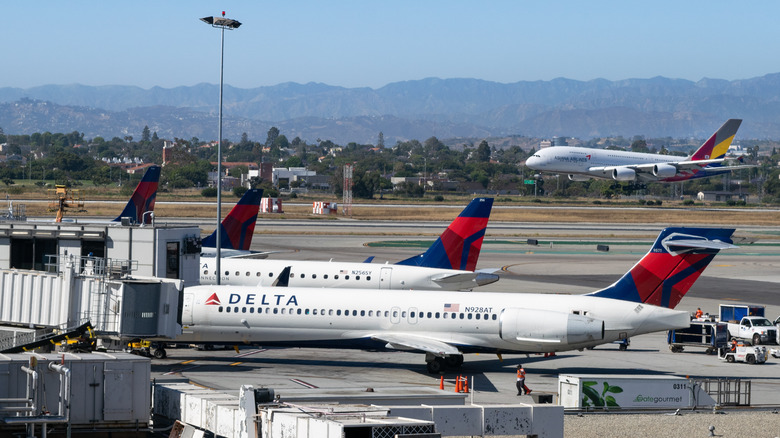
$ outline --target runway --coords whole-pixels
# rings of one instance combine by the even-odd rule
[[[207,387],[236,392],[242,383],[274,388],[279,393],[306,388],[359,388],[394,387],[399,385],[439,387],[439,377],[427,373],[422,354],[291,348],[265,349],[255,346],[244,346],[237,355],[233,350],[199,351],[188,349],[168,349],[168,359],[153,361],[152,373],[155,378],[182,377]],[[670,353],[663,332],[632,338],[628,351],[619,351],[618,346],[610,344],[588,351],[573,351],[546,358],[540,355],[505,356],[502,360],[493,355],[467,355],[460,373],[474,378],[474,403],[516,403],[514,367],[522,362],[528,373],[528,385],[537,392],[556,393],[559,373],[671,375],[710,378],[732,377],[752,380],[752,405],[777,405],[780,388],[780,360],[771,358],[764,365],[730,364],[698,351]],[[559,232],[582,234],[583,242],[533,246],[520,237],[514,240],[495,234],[491,223],[477,268],[503,268],[500,281],[484,288],[489,291],[581,294],[604,287],[615,281],[646,253],[658,226],[642,226],[576,225],[565,229],[552,225],[539,227],[534,224],[504,224],[502,229],[512,233],[538,233],[555,239]],[[447,225],[363,223],[361,227],[344,228],[342,221],[313,221],[308,224],[267,224],[262,220],[257,226],[252,249],[275,252],[271,259],[362,261],[369,256],[376,256],[373,263],[395,262],[421,252],[419,247],[377,246],[377,242],[432,239]],[[736,301],[766,305],[768,314],[773,320],[780,312],[780,241],[762,240],[754,244],[719,254],[677,308],[691,312],[699,307],[715,314],[719,303]],[[270,227],[299,230],[299,234],[293,233],[275,234]],[[610,243],[609,252],[596,251],[596,241]],[[447,372],[444,379],[454,379],[455,372]],[[388,232],[403,229],[403,237]],[[754,230],[748,229],[737,233],[751,234]],[[778,231],[762,229],[762,233]]]

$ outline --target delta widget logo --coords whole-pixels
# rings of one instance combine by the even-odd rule
[[[221,305],[221,303],[216,293],[214,293],[206,300],[205,305]]]

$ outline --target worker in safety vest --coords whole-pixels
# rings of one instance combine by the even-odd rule
[[[525,394],[530,394],[531,390],[525,384],[526,373],[521,364],[517,364],[517,376],[516,387],[518,392],[517,395],[519,396]]]
[[[700,307],[699,307],[695,313],[695,318],[698,319],[702,317],[703,316],[703,312]]]

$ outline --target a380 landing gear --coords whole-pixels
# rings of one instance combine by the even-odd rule
[[[426,354],[426,363],[428,372],[432,374],[438,374],[442,372],[447,368],[458,368],[464,363],[463,355],[452,355],[444,357],[445,358],[435,356],[431,354]]]

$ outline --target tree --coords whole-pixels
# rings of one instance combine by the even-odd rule
[[[145,125],[142,132],[142,142],[147,143],[151,141],[151,137],[150,130],[148,126],[149,125]]]
[[[265,144],[265,146],[273,146],[279,136],[280,132],[278,128],[274,127],[272,127],[268,130],[267,134],[267,138]]]
[[[485,139],[478,145],[476,153],[476,157],[475,157],[478,162],[489,162],[491,153],[489,145]]]
[[[385,146],[384,137],[383,132],[380,131],[378,135],[377,146],[377,147],[382,148],[386,147]]]

